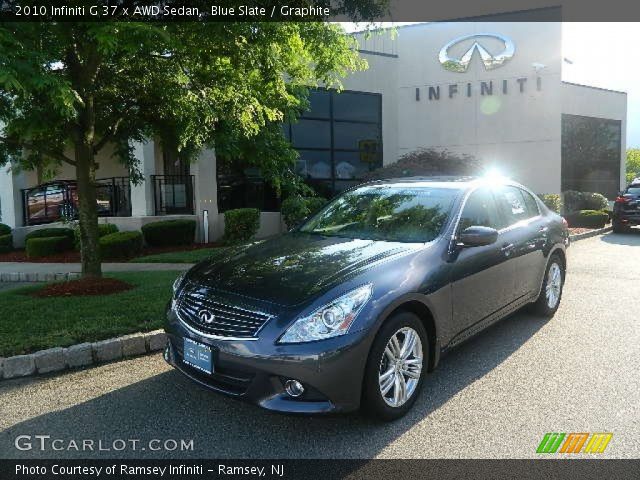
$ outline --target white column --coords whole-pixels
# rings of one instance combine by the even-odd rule
[[[8,225],[13,228],[20,227],[24,225],[23,216],[22,194],[21,189],[26,188],[26,181],[24,173],[15,173],[12,169],[11,165],[8,164],[0,168],[0,214],[1,212],[0,222]]]
[[[209,217],[209,240],[212,241],[218,238],[221,234],[222,229],[218,221],[217,188],[216,165],[216,157],[214,149],[207,149],[202,151],[195,162],[190,165],[190,171],[194,178],[194,200],[195,212],[198,224],[197,241],[202,243],[204,236],[203,229],[203,211],[207,209]]]
[[[144,142],[134,142],[134,154],[139,163],[139,168],[143,176],[144,181],[138,185],[131,185],[132,216],[135,217],[155,215],[154,206],[154,197],[153,186],[151,176],[156,173],[155,156],[156,143],[151,140]]]

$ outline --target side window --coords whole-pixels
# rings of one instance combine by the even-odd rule
[[[498,214],[494,198],[490,190],[482,188],[475,191],[469,196],[462,212],[459,224],[459,232],[471,226],[484,226],[498,229],[502,227]]]
[[[530,218],[538,216],[540,213],[538,205],[535,199],[532,195],[522,189],[521,191],[524,198],[528,213]]]
[[[496,194],[498,205],[502,211],[506,221],[506,226],[509,226],[532,217],[538,215],[537,206],[534,199],[527,193],[516,187],[506,186],[498,189]],[[525,195],[530,197],[530,201],[534,203],[535,213],[530,213]]]

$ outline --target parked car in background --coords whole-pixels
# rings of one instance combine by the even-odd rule
[[[629,231],[630,227],[640,225],[640,178],[637,178],[630,183],[626,189],[622,191],[616,199],[614,203],[612,223],[614,232],[619,233],[624,233]]]
[[[391,420],[404,415],[413,405],[429,371],[435,369],[441,354],[520,308],[531,304],[541,316],[552,317],[560,304],[566,268],[567,227],[562,218],[548,209],[527,187],[505,180],[438,177],[378,181],[361,185],[341,194],[300,226],[278,237],[237,247],[197,265],[175,281],[173,296],[167,307],[165,328],[169,340],[163,356],[171,365],[202,386],[276,411],[300,413],[346,412],[363,407],[380,419]]]
[[[25,213],[25,221],[27,225],[35,225],[55,222],[65,219],[71,220],[77,218],[78,210],[78,203],[77,182],[72,180],[58,180],[41,184],[35,187],[23,190]],[[98,216],[119,216],[122,211],[130,207],[129,199],[130,193],[128,179],[124,180],[121,176],[110,179],[98,180],[96,186]]]

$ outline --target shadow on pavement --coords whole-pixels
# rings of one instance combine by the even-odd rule
[[[175,371],[167,372],[61,411],[53,412],[22,422],[0,433],[0,457],[11,458],[187,458],[371,458],[419,422],[428,421],[429,415],[459,392],[495,368],[526,342],[544,325],[545,321],[524,313],[519,313],[500,322],[445,356],[436,370],[429,377],[412,411],[404,418],[393,423],[379,423],[357,414],[326,417],[296,417],[270,413],[253,406],[203,390]],[[109,445],[116,439],[140,439],[140,446],[152,439],[194,439],[194,451],[152,452],[121,451],[93,452],[61,451],[55,452],[19,451],[13,446],[16,435],[39,435],[68,440],[102,439]],[[465,418],[460,418],[459,423],[464,424]]]
[[[601,236],[601,241],[612,244],[621,245],[640,246],[640,228],[636,227],[637,228],[631,228],[628,233],[609,233]]]

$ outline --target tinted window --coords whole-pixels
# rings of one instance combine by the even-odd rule
[[[530,214],[525,200],[524,193],[521,189],[514,187],[507,186],[501,188],[496,192],[496,196],[499,207],[502,211],[506,221],[506,226],[512,225],[518,222],[529,218],[538,214],[532,215]]]
[[[379,122],[381,97],[378,95],[374,95],[362,93],[348,92],[344,92],[334,95],[334,104],[333,102],[334,118],[337,120],[345,120],[371,122],[375,123]]]
[[[527,209],[530,218],[537,216],[540,214],[539,208],[537,203],[535,199],[532,195],[525,191],[521,190]]]
[[[468,197],[461,216],[459,224],[459,232],[471,226],[483,226],[498,229],[502,226],[500,220],[492,193],[487,189],[482,188],[475,191]]]
[[[314,120],[308,120],[302,119],[292,125],[292,139],[294,147],[299,148],[329,148],[331,144],[331,135],[330,124],[328,121]]]
[[[285,125],[283,129],[284,136],[291,142],[300,155],[296,171],[306,179],[306,183],[314,187],[320,182],[323,196],[330,198],[345,189],[361,182],[367,173],[383,165],[382,156],[381,95],[361,92],[338,92],[334,90],[315,89],[310,91],[309,100],[309,109],[301,114],[300,119],[295,123]]]
[[[332,202],[301,227],[301,231],[329,236],[405,242],[429,242],[438,236],[450,213],[452,202],[459,190],[451,188],[409,187],[378,185],[358,188],[345,193]]]
[[[636,195],[640,194],[640,186],[638,187],[629,187],[626,192],[626,193]]]
[[[339,149],[360,150],[363,142],[371,143],[372,142],[378,143],[379,127],[375,124],[344,122],[336,122],[334,126],[334,148]]]

